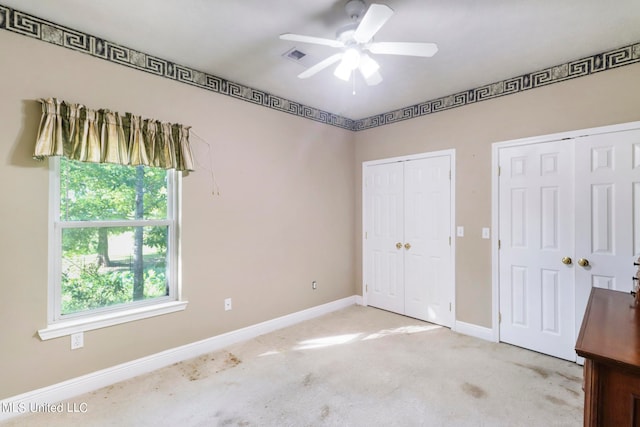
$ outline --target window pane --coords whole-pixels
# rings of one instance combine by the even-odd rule
[[[62,157],[60,161],[60,219],[65,221],[103,220],[154,219],[167,219],[167,173],[164,169],[139,166],[135,167],[107,164],[96,164],[73,161]]]
[[[168,267],[167,262],[168,226],[153,226],[151,227],[124,227],[82,228],[62,229],[62,274],[61,311],[63,315],[125,303],[168,296]]]

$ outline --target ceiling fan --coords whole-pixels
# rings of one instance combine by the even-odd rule
[[[322,45],[341,49],[341,52],[337,53],[310,67],[297,76],[302,79],[309,78],[324,69],[340,61],[334,72],[335,76],[345,81],[349,80],[355,70],[359,70],[368,85],[377,85],[383,80],[379,70],[379,64],[367,53],[427,57],[432,57],[438,50],[436,43],[410,42],[374,42],[373,37],[390,18],[394,12],[390,7],[382,4],[371,4],[368,9],[362,0],[349,0],[344,8],[353,22],[338,29],[335,40],[331,39],[288,33],[280,35],[280,39],[292,41]]]

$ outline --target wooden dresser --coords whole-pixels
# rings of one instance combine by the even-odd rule
[[[640,307],[634,308],[634,297],[627,293],[605,289],[593,288],[588,303],[575,349],[577,354],[585,358],[584,375],[585,404],[584,411],[584,426],[640,426]]]

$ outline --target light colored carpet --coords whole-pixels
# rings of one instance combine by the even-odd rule
[[[86,404],[87,412],[83,414],[33,414],[10,420],[2,425],[11,426],[335,426],[580,426],[583,412],[582,368],[576,364],[504,344],[497,344],[454,333],[445,328],[372,308],[354,306],[228,348],[187,361],[72,399],[71,404]]]

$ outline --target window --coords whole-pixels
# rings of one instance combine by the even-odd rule
[[[50,229],[49,328],[38,332],[45,339],[183,309],[186,303],[179,301],[178,290],[178,226],[180,174],[174,170],[141,166],[128,166],[80,162],[61,157],[51,158]]]

